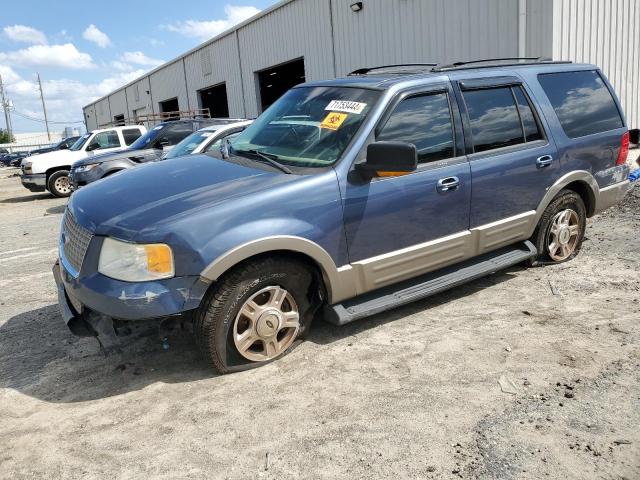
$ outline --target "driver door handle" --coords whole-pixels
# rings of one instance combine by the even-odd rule
[[[458,189],[460,182],[458,177],[453,176],[438,180],[437,185],[437,191],[443,193],[451,191]]]
[[[538,168],[543,168],[550,165],[553,161],[553,157],[550,155],[544,155],[542,156],[537,158],[536,163],[536,164]]]

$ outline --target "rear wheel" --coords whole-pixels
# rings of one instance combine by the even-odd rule
[[[69,180],[69,172],[65,170],[60,170],[51,174],[48,179],[47,184],[47,188],[54,196],[59,197],[66,197],[70,196],[72,192],[71,187]]]
[[[196,341],[204,355],[221,374],[249,369],[272,361],[286,354],[294,348],[308,328],[312,314],[309,294],[313,276],[304,264],[293,260],[267,258],[243,265],[223,277],[219,285],[208,294],[197,314],[194,329]]]
[[[586,222],[586,210],[583,200],[576,192],[569,190],[562,190],[546,209],[542,216],[532,239],[537,247],[538,253],[537,260],[542,262],[561,263],[572,259],[579,253],[584,237]]]

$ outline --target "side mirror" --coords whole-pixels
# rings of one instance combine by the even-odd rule
[[[370,144],[367,149],[366,162],[356,165],[356,169],[369,178],[376,176],[380,177],[399,176],[414,172],[417,168],[418,160],[417,149],[414,144],[402,142],[392,142],[383,141]]]
[[[640,144],[640,129],[633,129],[629,130],[630,143],[635,144]]]
[[[163,139],[156,143],[156,148],[162,150],[166,149],[170,144],[170,143],[167,139]]]
[[[59,148],[60,150],[64,150],[69,148],[70,147],[66,144],[61,144]]]
[[[99,148],[99,144],[95,143],[91,144],[89,144],[85,149],[86,152],[90,152]]]

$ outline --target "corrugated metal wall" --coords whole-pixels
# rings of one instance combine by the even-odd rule
[[[404,62],[436,62],[495,57],[516,56],[519,51],[519,8],[525,5],[527,13],[524,51],[528,55],[595,63],[605,71],[621,98],[631,126],[640,126],[640,57],[640,0],[448,0],[366,0],[362,11],[354,13],[350,7],[354,0],[287,0],[266,11],[262,16],[162,67],[127,87],[128,118],[145,106],[147,113],[158,112],[161,101],[177,97],[180,109],[199,108],[198,90],[226,81],[231,116],[256,116],[259,112],[258,71],[304,56],[307,80],[323,79],[345,74],[359,67]],[[122,89],[110,95],[111,111],[103,100],[84,108],[88,129],[110,121],[122,108]]]
[[[151,101],[151,95],[146,93],[150,90],[149,77],[144,77],[126,88],[126,96],[128,104],[128,118],[133,118],[136,112],[138,112],[142,109],[146,109],[146,113],[153,113],[153,107]]]
[[[552,57],[553,53],[553,4],[554,0],[526,0],[526,7],[527,18],[526,27],[526,46],[525,51],[527,56],[535,56]]]
[[[234,32],[207,46],[190,54],[185,57],[185,64],[189,102],[191,108],[200,108],[199,90],[225,82],[226,84],[229,106],[229,112],[232,117],[245,117],[239,58],[237,34]]]
[[[331,19],[328,0],[296,0],[270,12],[238,30],[238,36],[240,48],[246,110],[249,117],[256,116],[259,112],[259,96],[257,86],[256,72],[297,58],[304,57],[306,79],[314,80],[334,77],[331,29]]]
[[[593,63],[599,66],[607,76],[619,95],[630,127],[635,129],[640,126],[640,0],[555,0],[553,16],[553,29],[554,33],[553,54],[554,58],[562,58],[580,62]]]
[[[398,1],[380,0],[367,0],[362,11],[354,14],[349,7],[353,0],[331,0],[336,57],[337,75],[343,75],[359,67],[408,62],[436,62],[514,56],[518,54],[518,2],[514,0],[405,0]]]
[[[109,100],[111,117],[111,121],[113,121],[113,117],[117,115],[123,115],[126,117],[128,116],[128,112],[127,103],[125,95],[125,90],[120,90],[109,96]]]
[[[154,111],[160,112],[159,103],[177,97],[180,110],[188,110],[190,106],[187,94],[187,88],[185,82],[185,73],[183,59],[178,60],[168,64],[149,75],[151,98]]]
[[[111,116],[109,102],[109,97],[97,101],[95,105],[96,117],[98,125],[106,124],[111,121]]]

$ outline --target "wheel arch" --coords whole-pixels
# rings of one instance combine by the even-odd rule
[[[350,267],[338,268],[329,253],[316,243],[302,237],[288,236],[274,236],[251,241],[230,250],[219,256],[204,269],[200,274],[203,279],[209,282],[214,282],[231,269],[244,262],[268,255],[292,255],[316,268],[321,275],[327,295],[329,303],[333,303],[356,294],[351,291],[355,289],[354,283],[349,281]]]
[[[70,171],[71,167],[70,165],[65,165],[61,166],[58,166],[52,167],[46,170],[45,173],[47,182],[50,176],[50,175],[58,171]]]
[[[536,210],[535,222],[533,222],[534,228],[538,224],[545,210],[562,189],[569,189],[580,195],[584,202],[587,212],[587,216],[589,217],[595,214],[599,196],[599,187],[594,177],[589,171],[579,170],[568,173],[560,178],[548,189]]]

